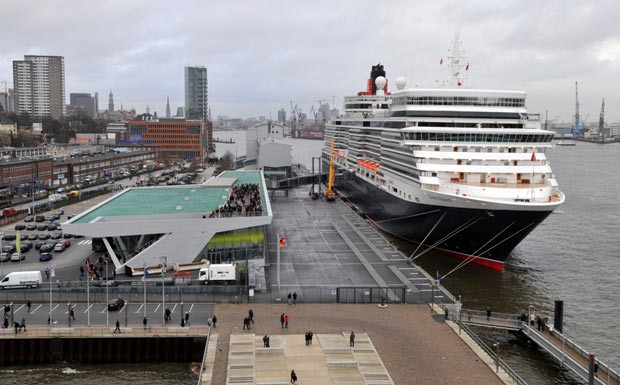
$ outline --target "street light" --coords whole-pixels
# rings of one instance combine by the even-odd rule
[[[55,265],[51,264],[53,265],[50,265],[49,282],[49,286],[50,294],[49,292],[50,297],[49,314],[49,318],[50,326],[53,325],[52,306],[52,280],[55,276]]]
[[[109,287],[108,276],[109,278],[108,271],[108,259],[107,257],[103,260],[105,261],[106,271],[105,283],[106,287],[106,309],[109,304]],[[106,324],[108,327],[109,323],[109,312],[106,310]]]
[[[161,260],[163,265],[162,272],[162,321],[165,326],[165,282],[164,277],[166,272],[167,264],[167,256],[164,256],[160,257],[160,261]]]
[[[495,359],[496,367],[496,374],[499,370],[499,358],[500,360],[499,353],[499,342],[497,342],[493,344],[493,347],[495,347],[496,353]]]

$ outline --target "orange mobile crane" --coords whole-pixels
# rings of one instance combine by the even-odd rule
[[[328,181],[328,185],[325,191],[325,195],[326,201],[335,201],[336,197],[337,197],[335,192],[333,189],[335,176],[334,153],[334,138],[333,136],[331,142],[330,155],[329,174]]]

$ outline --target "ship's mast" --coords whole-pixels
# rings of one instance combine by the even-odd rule
[[[462,87],[465,79],[464,72],[468,70],[469,64],[465,62],[465,57],[462,56],[460,45],[460,39],[458,31],[455,35],[454,43],[452,50],[452,55],[448,59],[450,60],[449,65],[450,76],[449,81],[449,86],[453,88],[457,88]]]
[[[581,123],[579,110],[578,91],[578,82],[575,82],[575,123],[573,131],[573,138],[576,138],[580,136],[581,127]]]

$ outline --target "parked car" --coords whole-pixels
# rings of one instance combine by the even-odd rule
[[[16,251],[16,246],[14,243],[10,243],[2,246],[2,252],[7,253],[12,253]]]
[[[57,230],[57,228],[54,224],[50,224],[47,226],[47,230],[49,231],[53,231]]]
[[[24,224],[16,224],[14,228],[15,228],[16,231],[24,230],[26,229],[26,225]]]
[[[74,234],[73,237],[76,238],[84,238],[84,236],[79,234]]]
[[[45,216],[41,215],[37,215],[35,218],[35,221],[38,222],[44,222],[45,220]]]
[[[16,239],[16,235],[14,234],[5,234],[2,236],[2,240],[5,241],[14,241]]]
[[[66,240],[62,241],[62,243],[65,248],[69,248],[71,246],[71,242],[69,240]]]
[[[51,239],[58,239],[62,238],[62,233],[60,232],[55,232],[51,234]]]
[[[31,230],[35,230],[37,229],[37,225],[32,223],[26,226],[26,230],[33,231]]]
[[[59,209],[55,211],[54,214],[55,215],[60,217],[60,216],[64,214],[64,210],[63,209]]]
[[[11,255],[11,261],[13,262],[17,262],[21,261],[25,259],[25,255],[22,253],[18,253],[16,252]]]
[[[33,248],[33,243],[29,240],[24,240],[20,242],[20,247],[25,249],[27,251]]]
[[[50,261],[53,258],[52,253],[48,252],[45,252],[40,254],[39,259],[42,262]]]
[[[51,238],[50,234],[46,233],[43,233],[38,235],[38,239],[42,240],[46,240]]]
[[[65,250],[65,248],[63,244],[62,243],[58,243],[53,247],[54,252],[61,252]]]
[[[29,240],[37,240],[38,238],[38,234],[34,233],[32,233],[27,236],[28,241]]]
[[[4,253],[0,253],[0,262],[5,262],[10,261],[11,254],[3,252]]]
[[[37,230],[42,231],[47,230],[48,226],[47,224],[40,224],[37,226]]]
[[[31,215],[29,215],[24,218],[24,222],[32,222],[34,221],[34,217]]]
[[[122,298],[117,298],[117,299],[113,301],[108,304],[108,310],[111,311],[116,311],[120,310],[124,306],[125,302]]]
[[[73,238],[73,235],[69,233],[63,233],[63,237],[64,239],[68,239]]]
[[[34,243],[35,250],[39,250],[44,243],[43,241],[39,240]]]
[[[53,244],[44,244],[39,248],[40,252],[49,252],[53,250],[55,245]]]

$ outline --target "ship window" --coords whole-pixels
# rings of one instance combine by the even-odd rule
[[[481,152],[481,148],[479,147],[478,147],[474,150],[477,152]]]
[[[440,151],[440,147],[438,146],[437,145],[434,149],[434,151]]]
[[[436,177],[437,175],[437,173],[436,172],[432,172],[431,175],[432,177]]]
[[[493,149],[492,148],[488,148],[487,151],[489,153],[493,152]]]

